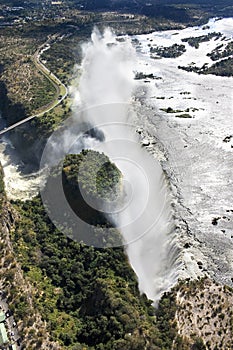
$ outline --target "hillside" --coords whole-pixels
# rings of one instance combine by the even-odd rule
[[[16,320],[26,349],[78,349],[159,350],[223,349],[230,350],[232,345],[233,305],[233,293],[231,288],[222,286],[205,278],[195,281],[181,281],[169,293],[165,293],[156,310],[144,294],[140,296],[136,277],[129,264],[122,248],[99,249],[72,241],[54,227],[44,210],[40,198],[36,198],[31,201],[15,202],[14,209],[4,202],[11,218],[7,225],[11,228],[11,234],[2,226],[1,233],[4,255],[1,261],[2,267],[3,287],[6,292],[10,308]],[[66,176],[72,184],[76,183],[77,173],[85,153],[81,156],[68,156],[64,164]],[[1,221],[4,226],[8,220],[4,209]],[[93,153],[94,159],[98,159],[98,153]]]
[[[178,333],[181,336],[189,343],[196,339],[202,339],[207,349],[215,350],[216,349],[221,349],[228,350],[232,349],[233,343],[232,337],[233,331],[233,290],[232,288],[220,285],[208,279],[203,279],[195,283],[193,282],[182,283],[180,288],[178,289],[176,297],[177,308],[176,317]]]
[[[45,213],[40,198],[23,203],[17,202],[14,209],[8,204],[2,190],[3,209],[1,211],[1,246],[3,250],[1,265],[2,287],[6,291],[10,309],[15,318],[26,349],[84,349],[123,349],[135,350],[148,349],[178,349],[231,349],[233,316],[232,289],[219,285],[207,279],[180,282],[170,293],[165,293],[156,311],[144,295],[139,295],[137,280],[127,260],[122,248],[97,249],[72,241],[56,230]],[[80,162],[75,166],[75,156],[68,157],[64,165],[66,176],[73,184]]]
[[[28,301],[42,315],[46,325],[52,341],[59,342],[62,349],[107,349],[132,350],[151,349],[158,350],[162,347],[169,350],[175,331],[175,325],[172,321],[174,310],[164,309],[157,322],[155,316],[156,312],[152,306],[152,302],[139,293],[137,279],[125,255],[123,248],[113,248],[99,249],[71,240],[62,233],[58,231],[50,221],[39,198],[22,203],[17,201],[14,206],[18,214],[12,233],[13,245],[17,260],[24,272],[24,278],[31,287],[30,298],[26,297],[23,304],[19,303],[14,298],[14,304],[9,304],[18,321],[22,320],[24,324],[28,322]],[[69,181],[73,182],[82,163],[81,159],[89,153],[83,152],[82,156],[76,156],[77,162],[75,167],[75,157],[68,156],[64,164],[64,170]],[[35,333],[31,341],[32,349],[36,348],[37,337]],[[29,344],[23,328],[22,332],[26,347]],[[103,156],[95,152],[91,155],[96,159]],[[111,174],[113,169],[107,167],[107,174]],[[97,226],[103,230],[106,223]],[[167,329],[164,334],[163,330],[165,325]]]

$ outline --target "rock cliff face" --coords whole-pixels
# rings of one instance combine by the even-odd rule
[[[2,117],[6,120],[6,125],[10,125],[24,118],[25,118],[26,112],[25,107],[20,103],[15,103],[8,97],[8,93],[6,85],[3,81],[0,81],[0,109],[2,113]]]
[[[46,142],[46,138],[42,134],[38,136],[37,132],[35,127],[29,122],[23,125],[12,131],[8,134],[10,142],[11,142],[17,151],[17,153],[22,161],[27,164],[27,168],[29,173],[38,170],[42,153]]]
[[[35,125],[33,125],[33,122],[27,122],[27,123],[9,132],[7,136],[15,148],[16,152],[19,154],[22,161],[34,167],[38,167],[43,149],[46,141],[46,136],[41,133],[38,134],[38,131]],[[28,112],[22,104],[13,102],[8,96],[8,92],[6,86],[4,82],[0,81],[0,107],[1,115],[7,127],[27,117],[28,116]]]
[[[187,343],[187,349],[190,349],[190,345],[195,344],[201,346],[201,342],[203,347],[195,347],[195,349],[208,349],[212,350],[219,349],[230,350],[233,346],[233,341],[232,337],[233,333],[233,289],[229,287],[223,286],[206,278],[204,278],[199,280],[182,282],[177,290],[176,299],[177,309],[175,318],[177,323],[178,333],[184,340],[184,344]],[[186,347],[178,349],[186,349]]]

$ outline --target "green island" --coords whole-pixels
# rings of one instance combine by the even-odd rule
[[[188,72],[193,72],[206,75],[211,74],[218,76],[224,76],[229,77],[233,76],[233,69],[232,71],[233,63],[233,59],[232,57],[228,57],[217,62],[210,66],[207,65],[209,64],[205,64],[200,68],[193,65],[185,66],[178,66],[178,68],[184,70]]]
[[[162,47],[164,46],[158,47],[152,47],[150,48],[151,58],[155,58],[154,54],[156,54],[156,56],[167,58],[175,58],[181,56],[186,50],[184,45],[173,44],[172,46],[168,47]]]
[[[169,107],[165,108],[161,108],[160,110],[165,112],[169,114],[175,114],[175,117],[182,118],[192,118],[192,114],[191,116],[190,112],[194,112],[199,110],[196,108],[188,108],[184,110],[176,109],[174,110],[173,108]]]
[[[186,42],[191,46],[196,48],[197,50],[199,47],[199,46],[201,43],[211,41],[209,40],[213,39],[217,40],[218,39],[223,35],[220,33],[212,32],[214,33],[209,33],[209,34],[197,37],[193,37],[185,38],[182,39],[182,42]]]
[[[157,76],[156,77],[153,73],[149,74],[145,74],[141,72],[137,72],[135,75],[135,80],[149,79],[158,80],[162,79],[161,77]]]
[[[119,232],[114,227],[113,223],[110,222],[103,213],[106,208],[114,210],[116,201],[120,198],[122,190],[122,174],[114,164],[110,162],[109,158],[105,154],[90,150],[83,150],[80,154],[76,155],[72,154],[66,156],[63,164],[62,175],[63,186],[66,198],[70,206],[77,217],[81,219],[78,232],[75,226],[72,230],[72,238],[79,242],[83,242],[89,244],[99,247],[122,246],[123,240]],[[63,208],[60,214],[62,226],[68,220],[69,216],[69,212],[65,212]],[[49,187],[55,188],[57,174],[53,174],[48,180],[51,182]],[[47,187],[43,190],[46,194]]]
[[[178,66],[178,68],[184,70],[188,72],[194,72],[200,74],[212,74],[218,76],[224,76],[229,77],[233,76],[232,64],[233,58],[232,59],[233,49],[233,45],[232,40],[225,45],[223,44],[218,45],[213,51],[206,55],[211,58],[211,60],[215,62],[211,65],[206,63],[201,67],[197,67],[193,64],[189,64],[188,66]],[[208,41],[212,39],[216,40],[222,37],[222,33],[210,33],[207,35],[202,36],[186,38],[182,39],[183,42],[188,42],[192,46],[198,49],[201,42],[202,43]]]
[[[122,175],[115,165],[109,161],[108,157],[95,151],[86,150],[85,152],[84,150],[78,155],[72,155],[66,156],[63,166],[63,172],[67,181],[75,187],[78,182],[82,190],[86,192],[86,194],[90,196],[94,193],[95,198],[100,199],[105,199],[106,201],[110,201],[112,196],[117,196],[120,191],[120,180]]]
[[[214,49],[211,53],[207,54],[207,56],[208,56],[214,61],[220,60],[220,59],[228,57],[233,55],[233,41],[232,41],[228,43],[224,49],[223,50],[223,46],[225,45],[221,44]]]

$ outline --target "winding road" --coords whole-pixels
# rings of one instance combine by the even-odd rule
[[[3,135],[11,130],[12,130],[21,125],[37,117],[41,117],[42,116],[53,109],[58,105],[66,98],[68,94],[68,90],[66,86],[61,82],[59,78],[52,73],[40,60],[40,57],[42,53],[50,48],[48,41],[47,41],[39,47],[33,57],[34,63],[35,65],[38,69],[55,87],[57,91],[57,94],[62,97],[58,99],[57,98],[52,102],[48,105],[47,104],[46,109],[39,113],[30,116],[24,119],[23,119],[16,123],[4,128],[3,130],[0,130],[0,136]]]

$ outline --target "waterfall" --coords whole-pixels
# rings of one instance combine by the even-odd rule
[[[136,55],[129,39],[119,41],[108,28],[101,34],[94,28],[90,42],[82,45],[83,59],[81,67],[82,72],[78,87],[73,86],[72,91],[74,100],[73,109],[73,115],[70,121],[66,121],[62,131],[55,132],[50,139],[44,153],[42,164],[55,163],[67,153],[78,153],[84,148],[90,148],[106,154],[117,166],[123,175],[124,200],[119,203],[114,211],[103,210],[112,221],[122,234],[126,251],[131,265],[138,277],[140,291],[144,293],[156,303],[163,291],[167,290],[176,283],[178,277],[177,270],[177,262],[178,251],[174,247],[174,239],[168,188],[166,186],[162,169],[158,161],[150,156],[140,144],[136,128],[132,123],[134,111],[132,101],[134,90],[136,86],[134,78],[134,64],[136,60]],[[79,126],[83,125],[87,128],[86,132]],[[53,221],[59,220],[57,217]]]

